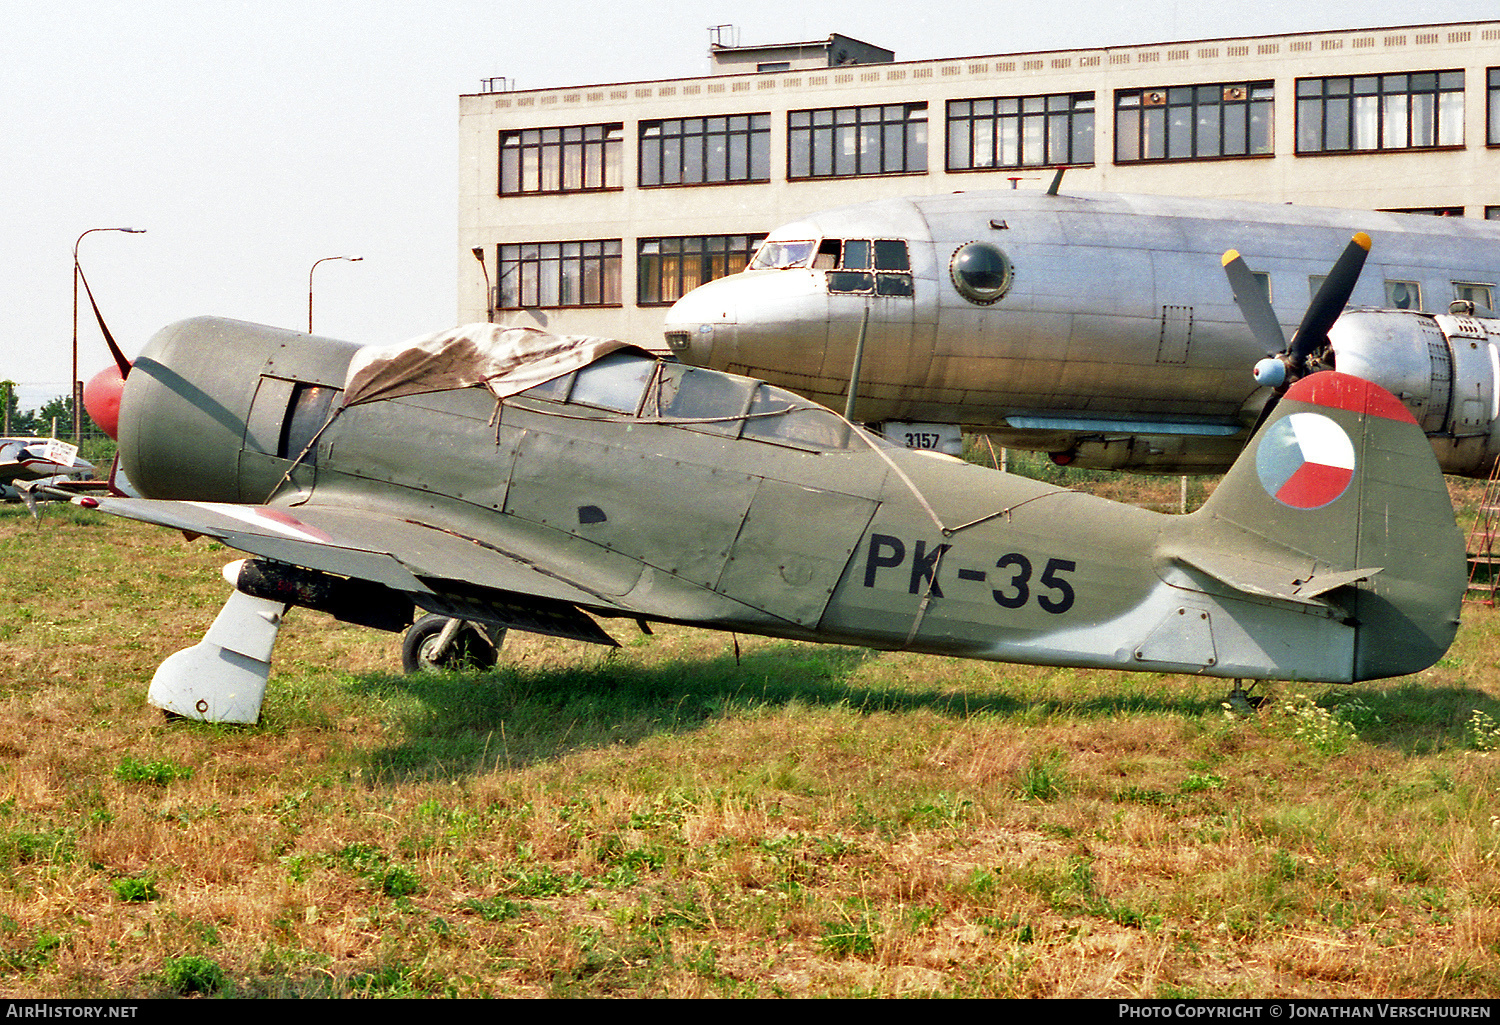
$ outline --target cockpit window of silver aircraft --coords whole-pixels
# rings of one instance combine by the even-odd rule
[[[823,239],[813,268],[827,270],[827,288],[830,293],[853,293],[911,297],[914,293],[907,242],[897,239]]]
[[[825,238],[820,241],[793,241],[768,240],[763,243],[748,266],[750,270],[810,268],[826,272],[827,292],[903,297],[913,297],[914,289],[907,241],[900,239],[847,239]]]
[[[752,259],[748,269],[757,270],[785,269],[810,266],[817,251],[817,242],[813,240],[773,241],[768,239],[762,243]]]

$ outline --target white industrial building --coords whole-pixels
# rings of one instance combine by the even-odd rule
[[[742,269],[751,248],[768,230],[817,210],[891,196],[1048,186],[1055,166],[1067,165],[1062,191],[1172,194],[1474,217],[1500,217],[1500,20],[1472,23],[1363,29],[899,62],[889,50],[844,37],[771,46],[710,45],[714,73],[696,78],[485,92],[460,97],[459,322],[493,320],[618,337],[659,347],[663,313],[680,294],[703,281]]]

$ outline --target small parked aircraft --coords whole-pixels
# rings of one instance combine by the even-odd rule
[[[0,437],[0,500],[9,501],[21,500],[22,495],[17,489],[17,483],[32,482],[56,483],[92,474],[96,468],[91,463],[77,457],[77,446],[56,439],[25,437]]]
[[[479,324],[392,347],[368,347],[235,321],[201,318],[163,328],[115,384],[121,462],[144,499],[79,497],[78,504],[219,540],[253,557],[226,568],[235,591],[201,643],[169,657],[153,677],[148,700],[173,714],[222,722],[258,719],[280,618],[294,604],[388,631],[408,630],[417,607],[453,621],[422,620],[408,632],[407,647],[441,661],[451,647],[484,648],[474,624],[615,644],[600,622],[677,623],[745,633],[1013,662],[1248,678],[1346,682],[1415,672],[1436,661],[1454,638],[1465,580],[1464,547],[1432,449],[1404,405],[1380,387],[1337,371],[1295,381],[1203,509],[1185,517],[1154,513],[887,442],[825,408],[762,381],[661,360],[623,343]]]
[[[957,447],[961,428],[990,435],[997,444],[1052,453],[1059,464],[1188,473],[1223,471],[1246,443],[1272,391],[1250,374],[1257,361],[1292,350],[1282,342],[1324,284],[1330,261],[1357,230],[1374,240],[1370,269],[1319,314],[1327,341],[1303,359],[1353,373],[1396,393],[1427,433],[1445,473],[1485,475],[1500,452],[1500,320],[1490,319],[1500,281],[1500,224],[1478,220],[1151,196],[1056,193],[1054,189],[967,193],[873,202],[818,213],[770,232],[745,271],[705,284],[678,300],[664,322],[668,347],[684,362],[755,377],[844,410],[851,377],[858,380],[851,417],[914,447]],[[1232,287],[1219,264],[1230,249],[1241,252],[1244,272]],[[1265,309],[1257,321],[1235,307],[1252,297]],[[1371,310],[1340,315],[1347,301]]]

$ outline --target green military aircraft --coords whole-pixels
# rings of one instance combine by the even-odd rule
[[[84,506],[213,538],[254,557],[226,568],[235,591],[201,643],[169,657],[154,676],[148,700],[169,712],[209,721],[256,721],[280,620],[293,605],[374,627],[406,632],[410,660],[488,651],[487,636],[510,627],[613,645],[603,622],[674,623],[773,636],[1013,662],[1260,679],[1345,682],[1412,673],[1438,660],[1454,637],[1465,579],[1464,545],[1430,443],[1403,404],[1379,386],[1330,370],[1295,380],[1203,508],[1188,516],[1157,514],[927,452],[897,448],[823,407],[762,381],[658,359],[623,343],[484,324],[378,349],[241,322],[203,318],[168,326],[90,395],[104,422],[117,399],[120,463],[142,498],[74,498]]]

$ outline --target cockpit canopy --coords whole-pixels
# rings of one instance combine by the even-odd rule
[[[586,366],[523,392],[521,397],[618,413],[732,439],[751,439],[812,451],[838,451],[869,444],[871,438],[857,436],[848,423],[831,411],[784,390],[750,379],[647,357],[632,351],[617,351]]]
[[[749,271],[807,268],[825,272],[827,291],[834,294],[845,293],[901,297],[911,297],[914,293],[908,244],[905,239],[769,238],[761,243],[749,265]]]

